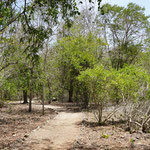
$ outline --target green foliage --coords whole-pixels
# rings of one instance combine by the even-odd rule
[[[131,138],[130,140],[131,144],[134,144],[135,143],[135,139]]]
[[[150,30],[148,17],[144,13],[144,8],[141,7],[133,3],[129,3],[126,8],[115,5],[113,6],[106,4],[100,7],[101,0],[98,0],[100,11],[96,19],[91,19],[93,14],[86,11],[81,16],[74,19],[74,16],[80,14],[75,0],[50,0],[52,1],[44,0],[25,1],[19,5],[20,9],[16,8],[18,1],[14,0],[2,0],[0,3],[0,85],[1,99],[8,99],[16,96],[24,90],[28,93],[30,92],[41,96],[43,92],[43,85],[45,85],[46,98],[59,97],[62,99],[61,95],[66,95],[73,98],[74,101],[84,101],[88,104],[89,100],[96,105],[99,124],[103,122],[102,114],[104,107],[111,103],[116,104],[129,102],[136,103],[140,101],[149,100],[150,91],[148,87],[150,80],[149,75],[150,71],[149,57],[150,59],[149,46],[150,45],[149,34]],[[46,40],[50,38],[54,29],[61,19],[63,19],[63,30],[63,39],[61,36],[57,36],[58,42],[54,45],[50,46],[50,41],[45,48]],[[93,0],[88,1],[93,5]],[[86,23],[84,19],[89,19]],[[81,0],[79,4],[83,4]]]
[[[109,84],[109,74],[110,74],[109,70],[105,69],[103,65],[99,65],[101,66],[96,66],[92,69],[88,69],[82,72],[81,73],[77,78],[80,82],[83,82],[88,89],[89,89],[90,93],[91,102],[95,102],[94,103],[97,109],[97,112],[95,116],[99,124],[101,124],[103,122],[102,119],[102,114],[104,107],[104,105],[106,105],[108,101],[108,96],[109,88],[108,90]]]
[[[60,67],[62,81],[66,90],[68,90],[72,87],[69,86],[74,86],[78,85],[77,80],[76,82],[76,77],[79,75],[80,71],[86,70],[87,68],[91,68],[95,65],[94,64],[98,62],[98,60],[102,53],[101,50],[100,46],[102,45],[102,41],[90,33],[87,37],[82,35],[76,36],[69,36],[61,39],[58,44],[57,47],[57,48],[59,51],[58,58],[57,56],[58,64],[59,69]]]
[[[136,100],[138,99],[140,95],[139,94],[140,91],[139,91],[142,85],[147,82],[149,83],[149,76],[147,72],[140,68],[138,68],[132,65],[128,66],[126,66],[118,71],[115,70],[113,74],[113,77],[110,83],[111,85],[111,87],[116,87],[114,88],[118,89],[119,94],[122,98],[122,101],[126,101],[132,100],[130,101]]]
[[[92,67],[96,62],[96,57],[100,56],[102,53],[100,48],[98,47],[102,44],[100,39],[99,39],[95,37],[91,34],[90,33],[87,37],[80,35],[76,37],[77,36],[72,36],[66,37],[64,38],[59,41],[60,49],[61,60],[64,61],[64,65],[67,64],[73,65],[75,69],[81,71],[81,70],[85,70],[88,67]]]
[[[147,98],[141,95],[142,87],[147,85],[145,84],[150,82],[149,74],[147,72],[140,68],[138,68],[132,65],[129,66],[127,65],[123,68],[119,70],[116,70],[112,68],[106,68],[102,65],[98,66],[96,66],[92,69],[88,69],[84,71],[83,70],[77,78],[80,82],[82,82],[86,85],[90,92],[91,100],[91,102],[94,102],[97,107],[98,113],[98,122],[101,123],[102,121],[102,112],[105,106],[109,103],[114,103],[125,102],[123,103],[132,102],[137,102],[137,101],[142,99],[143,100]],[[150,93],[148,92],[145,94],[147,95]]]
[[[1,27],[6,26],[10,20],[11,16],[12,18],[14,14],[15,16],[15,12],[13,8],[13,7],[15,0],[11,1],[7,0],[2,0],[0,3],[0,30],[1,28]]]
[[[101,138],[109,139],[107,138],[109,138],[109,134],[106,134],[102,133]]]
[[[109,55],[112,65],[112,67],[117,69],[122,68],[123,68],[124,64],[134,64],[142,48],[144,49],[146,36],[143,36],[147,34],[147,28],[149,28],[149,21],[148,18],[150,17],[145,15],[144,12],[145,9],[139,6],[134,3],[129,3],[126,8],[124,7],[119,6],[115,5],[105,4],[103,6],[104,15],[99,14],[96,20],[99,25],[99,28],[103,31],[104,29],[104,35],[103,35],[106,42],[110,45],[111,49],[109,49]]]
[[[77,78],[79,81],[84,82],[91,92],[92,97],[94,101],[99,100],[97,101],[102,100],[103,100],[105,96],[105,100],[106,100],[107,94],[106,88],[108,81],[109,73],[110,73],[109,71],[105,69],[103,65],[99,65],[101,66],[96,66],[92,69],[88,69],[80,73],[80,74]]]

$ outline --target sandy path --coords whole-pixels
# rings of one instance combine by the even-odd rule
[[[80,112],[80,113],[71,112],[67,112],[63,111],[65,112],[60,112],[54,119],[50,120],[48,120],[46,124],[42,127],[38,129],[31,133],[29,137],[28,136],[26,145],[25,149],[27,150],[29,149],[36,150],[66,150],[72,147],[75,141],[80,135],[80,130],[81,126],[79,124],[83,119],[84,114]],[[48,107],[55,109],[57,110],[62,108],[59,107],[51,106],[50,106]]]

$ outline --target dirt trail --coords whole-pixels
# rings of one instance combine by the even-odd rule
[[[50,120],[48,120],[47,123],[40,128],[32,132],[27,139],[27,142],[25,148],[26,150],[30,149],[35,150],[66,150],[73,146],[73,145],[75,141],[80,135],[80,130],[81,126],[78,124],[83,120],[84,114],[80,112],[70,112],[62,111],[64,112],[60,112],[54,119]],[[52,106],[48,106],[46,107],[52,108],[56,110],[60,110],[63,108],[59,107]]]

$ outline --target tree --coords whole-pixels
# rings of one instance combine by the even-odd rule
[[[0,3],[0,38],[5,38],[5,37],[10,31],[14,32],[17,26],[16,25],[17,21],[20,26],[23,32],[23,33],[19,39],[22,44],[24,44],[25,48],[24,47],[24,52],[26,52],[27,56],[30,60],[31,65],[30,63],[31,78],[32,79],[34,67],[37,63],[39,58],[39,50],[43,48],[45,41],[52,33],[52,25],[56,25],[59,22],[60,18],[64,18],[63,19],[69,27],[70,18],[79,13],[77,6],[77,3],[73,0],[63,0],[65,1],[57,0],[48,1],[46,0],[34,0],[36,1],[28,0],[30,1],[25,0],[21,3],[16,0],[11,0],[13,1],[5,0],[7,1],[2,0]],[[31,110],[32,88],[32,80],[31,80],[30,84],[30,101],[29,105]],[[39,19],[43,22],[43,24],[39,24],[35,22]],[[99,7],[100,5],[101,0],[97,0],[99,1]],[[7,64],[4,68],[8,66]],[[92,2],[91,0],[88,2]]]
[[[104,38],[105,40],[109,45],[108,49],[106,50],[110,53],[109,54],[111,61],[113,67],[117,69],[121,68],[126,64],[133,64],[137,56],[143,47],[144,45],[144,40],[146,37],[146,30],[149,25],[148,16],[145,15],[144,12],[145,9],[133,3],[128,3],[127,8],[121,7],[116,5],[112,6],[108,4],[103,5],[103,9],[101,10],[105,13],[102,15],[98,15],[97,18],[97,22],[99,22],[100,26],[100,27],[103,31]]]
[[[36,12],[40,12],[42,19],[45,23],[49,25],[49,18],[50,16],[53,20],[56,24],[58,20],[58,16],[60,16],[66,20],[66,22],[69,18],[71,15],[71,17],[76,14],[80,14],[79,13],[77,6],[77,3],[73,0],[63,0],[65,1],[57,0],[53,0],[49,1],[45,0],[34,0],[36,1],[28,0],[30,1],[24,0],[23,3],[21,3],[16,0],[8,1],[10,0],[2,0],[0,3],[0,11],[1,9],[0,20],[1,26],[0,32],[4,31],[9,25],[13,24],[13,22],[18,21],[21,17],[21,22],[24,22],[30,31],[28,32],[32,32],[31,28],[32,29],[34,30],[35,28],[32,23],[32,20],[34,20],[34,15]],[[98,0],[98,6],[100,9],[100,4],[102,0]],[[82,0],[80,0],[79,3],[80,4],[84,3],[82,1]],[[89,3],[93,3],[93,1],[91,0],[89,0]]]
[[[94,67],[93,66],[101,56],[101,50],[100,46],[103,46],[103,42],[99,39],[90,33],[89,34],[86,38],[86,36],[78,35],[80,36],[70,36],[63,38],[59,41],[58,46],[57,46],[59,51],[58,56],[59,67],[62,73],[61,72],[61,77],[66,90],[68,90],[69,94],[69,102],[73,101],[72,99],[74,91],[74,87],[76,82],[76,78],[80,73],[81,70],[85,70],[88,68]],[[86,88],[85,91],[86,93]],[[87,97],[86,100],[87,102]]]

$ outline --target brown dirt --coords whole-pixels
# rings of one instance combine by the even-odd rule
[[[129,132],[125,131],[125,123],[121,122],[112,122],[114,123],[108,122],[110,123],[104,126],[99,126],[94,122],[93,121],[93,115],[89,113],[86,115],[85,119],[82,123],[82,134],[78,140],[77,139],[76,143],[72,149],[69,150],[73,150],[117,150],[150,150],[150,135],[148,132],[147,134],[141,133],[134,133],[130,134]]]
[[[13,147],[17,144],[21,144],[30,133],[33,130],[40,127],[41,126],[48,120],[53,118],[56,114],[54,110],[49,108],[46,108],[45,110],[45,114],[43,117],[41,114],[41,106],[37,105],[33,105],[33,109],[32,113],[29,113],[28,110],[28,106],[27,104],[22,104],[14,103],[4,106],[6,107],[0,108],[0,149],[14,149]]]
[[[66,150],[73,146],[74,143],[77,139],[80,134],[80,129],[81,125],[80,125],[83,118],[83,113],[64,112],[60,112],[54,119],[48,121],[43,127],[36,131],[31,133],[31,134],[28,139],[28,140],[25,144],[25,149],[40,150]]]
[[[62,107],[59,105],[56,106],[48,105],[45,106],[46,112],[46,116],[41,116],[41,106],[33,104],[34,110],[31,114],[27,112],[28,105],[16,104],[18,105],[13,104],[11,109],[8,107],[2,108],[0,111],[0,149],[7,150],[82,150],[143,150],[150,150],[150,134],[138,133],[130,133],[124,130],[126,125],[122,122],[111,122],[104,126],[99,126],[93,121],[93,117],[91,113],[85,113],[79,112],[79,107],[72,108],[72,105],[69,109],[66,104]]]
[[[19,105],[21,104],[14,105],[13,103],[13,109],[11,113],[7,113],[8,109],[4,108],[1,111],[1,115],[6,122],[10,122],[10,116],[14,120],[14,124],[10,123],[8,125],[3,122],[3,128],[0,133],[4,135],[4,131],[6,128],[7,132],[7,135],[1,144],[4,147],[0,147],[3,149],[8,150],[6,149],[15,150],[30,150],[28,149],[35,150],[56,150],[60,149],[63,150],[68,149],[73,146],[74,143],[77,139],[80,134],[81,123],[83,119],[83,113],[79,112],[75,112],[75,111],[79,111],[79,109],[75,107],[74,109],[72,106],[68,108],[69,105],[61,107],[59,106],[46,105],[45,108],[46,110],[50,110],[53,112],[59,112],[57,116],[52,119],[49,119],[49,117],[44,116],[44,118],[39,118],[42,116],[38,115],[39,113],[39,109],[41,109],[41,105],[34,104],[34,110],[32,114],[29,113],[24,110],[25,108],[27,111],[27,105]],[[15,126],[15,129],[12,128]],[[12,135],[8,134],[11,133]],[[22,108],[25,107],[24,109]]]

